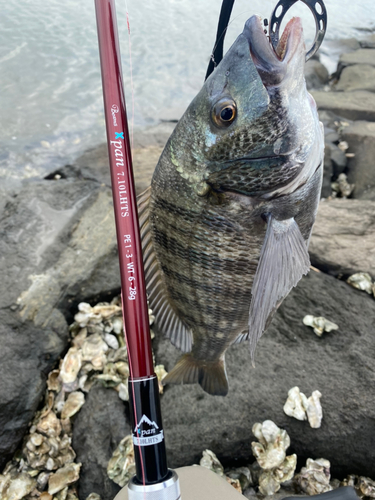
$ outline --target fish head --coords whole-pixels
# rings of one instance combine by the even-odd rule
[[[322,133],[314,100],[307,92],[304,77],[304,70],[306,51],[301,20],[295,17],[288,23],[275,51],[264,31],[260,18],[254,15],[246,23],[244,29],[191,104],[178,124],[170,142],[171,158],[179,173],[190,182],[197,193],[203,195],[210,189],[221,191],[233,191],[248,195],[258,195],[272,192],[289,184],[303,172],[304,177],[310,176],[322,160]],[[308,159],[318,156],[316,162]]]

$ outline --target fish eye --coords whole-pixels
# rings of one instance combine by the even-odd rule
[[[212,112],[212,117],[213,121],[217,126],[221,127],[225,127],[230,125],[234,120],[236,116],[237,112],[237,107],[235,101],[229,98],[223,98],[218,101],[213,107]]]

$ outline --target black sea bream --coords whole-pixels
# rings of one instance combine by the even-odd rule
[[[185,354],[165,379],[165,383],[198,383],[210,394],[225,395],[229,389],[225,369],[225,352],[231,344],[249,339],[252,358],[259,339],[268,326],[278,306],[309,268],[308,244],[317,211],[322,179],[324,138],[314,99],[307,92],[304,78],[305,50],[301,20],[295,17],[288,23],[275,53],[264,32],[260,19],[254,16],[246,22],[245,28],[179,121],[162,154],[154,173],[151,186],[138,200],[148,296],[158,326]]]

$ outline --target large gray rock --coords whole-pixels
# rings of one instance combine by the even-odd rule
[[[375,49],[375,33],[372,34],[368,36],[364,39],[360,41],[360,44],[362,48],[370,48]]]
[[[319,110],[328,110],[333,112],[339,116],[353,120],[360,120],[375,121],[375,94],[372,92],[361,90],[348,92],[318,91],[313,91],[312,94],[317,104]]]
[[[375,122],[358,121],[343,129],[342,139],[348,142],[349,146],[348,152],[354,153],[354,157],[348,159],[348,182],[356,184],[352,195],[356,198],[375,200]]]
[[[121,488],[107,477],[107,465],[114,451],[122,439],[132,431],[125,416],[125,404],[119,399],[117,391],[98,386],[92,388],[87,397],[85,404],[74,420],[72,445],[77,455],[76,461],[82,463],[78,488],[80,499],[84,500],[91,493],[96,493],[100,495],[102,500],[112,500]]]
[[[40,183],[28,184],[4,205],[0,223],[0,305],[1,323],[0,402],[0,467],[2,467],[19,444],[44,391],[46,376],[66,347],[68,326],[59,308],[67,288],[57,290],[47,278],[46,270],[56,261],[61,246],[73,221],[87,201],[93,189],[92,183],[69,183],[68,189],[62,190],[60,184],[45,181]],[[35,294],[31,304],[26,295],[33,296],[33,290],[40,288],[42,281],[44,285],[44,296]],[[47,301],[49,306],[44,310]]]
[[[269,418],[289,433],[291,440],[290,453],[295,452],[301,460],[323,457],[331,461],[333,477],[352,473],[373,476],[375,457],[375,376],[374,367],[375,345],[373,331],[375,319],[375,301],[369,296],[330,276],[312,271],[289,295],[277,313],[270,328],[260,341],[256,354],[255,369],[251,365],[250,355],[246,344],[233,346],[226,353],[230,389],[226,398],[209,396],[197,385],[167,387],[162,398],[162,412],[170,467],[196,463],[204,449],[210,448],[226,466],[236,460],[252,461],[252,426]],[[297,385],[308,397],[314,389],[322,392],[323,420],[321,429],[312,429],[306,421],[302,422],[288,416],[282,411],[289,389]],[[303,326],[302,319],[306,314],[322,315],[339,325],[339,331],[318,338],[309,327]],[[170,369],[180,355],[165,339],[157,339],[156,359]]]
[[[120,283],[118,272],[112,202],[110,190],[92,181],[70,180],[46,181],[28,184],[4,206],[0,226],[0,274],[0,309],[2,330],[0,340],[2,361],[0,365],[0,467],[2,467],[18,445],[45,389],[46,375],[67,347],[68,326],[65,319],[73,304],[89,296],[119,289]]]
[[[66,346],[68,337],[68,328],[63,316],[58,311],[54,310],[47,325],[42,328],[38,327],[31,321],[22,321],[16,313],[6,308],[0,310],[0,451],[0,470],[15,451],[36,411],[39,403],[44,394],[47,376]]]
[[[350,275],[360,271],[367,272],[375,278],[375,254],[374,250],[375,236],[375,202],[362,200],[342,199],[321,202],[319,208],[309,248],[312,264],[320,269],[333,275]]]
[[[342,91],[367,90],[371,92],[375,92],[375,67],[367,64],[354,64],[356,65],[349,66],[343,69],[338,82],[335,86],[335,90]]]
[[[340,74],[343,68],[349,66],[357,64],[365,64],[375,66],[375,50],[368,48],[361,48],[349,53],[345,53],[340,56],[338,67],[338,73]]]

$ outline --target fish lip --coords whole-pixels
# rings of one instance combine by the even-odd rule
[[[250,53],[254,63],[262,80],[265,85],[275,85],[281,82],[286,74],[288,64],[297,56],[298,48],[302,46],[305,51],[301,18],[296,17],[292,18],[288,23],[279,41],[276,51],[273,48],[264,30],[259,16],[253,16],[246,22],[243,33],[249,44]]]

